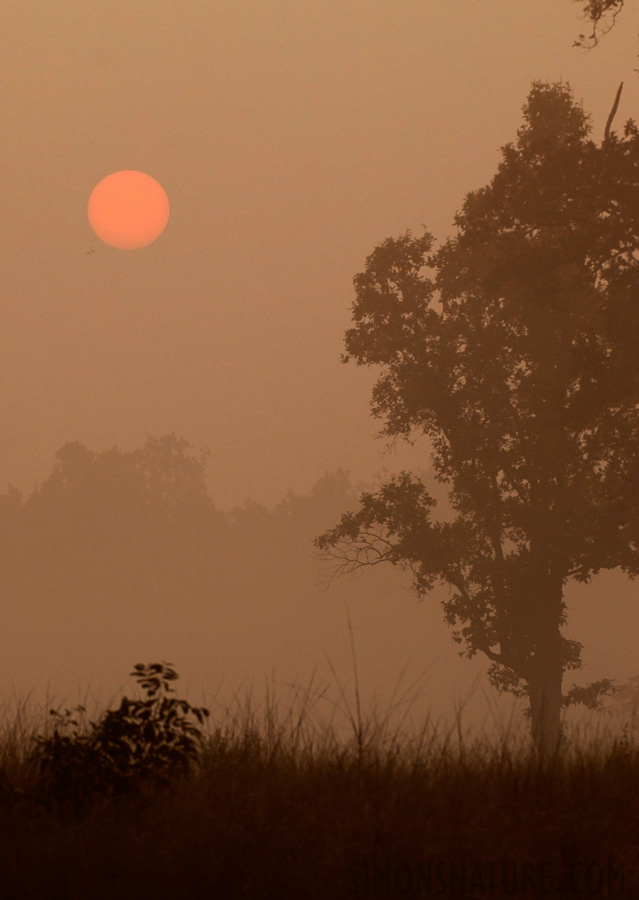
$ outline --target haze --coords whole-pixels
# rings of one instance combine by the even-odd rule
[[[488,183],[500,159],[500,147],[514,138],[532,80],[567,80],[593,119],[593,138],[599,142],[619,81],[625,84],[616,125],[638,116],[637,11],[628,5],[614,30],[590,53],[571,46],[585,26],[573,2],[493,0],[487,5],[420,0],[197,2],[68,2],[60,4],[4,2],[0,15],[0,63],[4,83],[3,208],[0,233],[3,267],[0,484],[16,486],[25,500],[51,475],[57,450],[73,440],[99,455],[113,446],[126,454],[171,433],[210,451],[206,481],[215,509],[226,514],[250,501],[263,507],[264,531],[275,530],[279,542],[270,571],[260,531],[244,535],[245,549],[213,584],[202,574],[185,584],[174,571],[171,587],[104,574],[101,588],[88,562],[57,583],[45,569],[9,586],[2,635],[2,695],[52,692],[73,702],[89,686],[108,702],[136,661],[171,660],[196,699],[225,684],[260,683],[269,671],[281,682],[304,681],[330,657],[346,686],[352,677],[345,602],[352,615],[363,696],[389,698],[403,669],[406,683],[428,670],[421,706],[445,715],[487,667],[484,660],[461,661],[442,618],[438,592],[420,605],[399,574],[375,569],[356,582],[336,582],[324,593],[317,586],[327,573],[311,556],[313,536],[334,523],[343,507],[307,499],[305,532],[294,537],[273,525],[294,494],[302,505],[325,474],[348,469],[352,484],[374,481],[377,472],[428,467],[429,448],[422,441],[387,453],[368,405],[377,373],[339,364],[353,296],[352,279],[378,242],[424,224],[443,241],[467,192]],[[570,620],[565,633],[585,643],[583,680],[634,675],[637,587],[617,572],[567,592]],[[156,243],[138,252],[121,252],[102,244],[91,231],[85,211],[89,192],[102,177],[123,167],[145,171],[162,183],[171,201],[170,225]]]

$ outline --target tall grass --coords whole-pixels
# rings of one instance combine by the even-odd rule
[[[363,709],[355,666],[354,690],[350,694],[338,683],[341,702],[332,701],[328,688],[312,678],[306,686],[289,685],[286,698],[272,680],[260,701],[249,691],[226,706],[212,699],[203,753],[194,776],[123,803],[94,803],[81,817],[65,816],[38,803],[36,774],[30,754],[33,736],[48,727],[24,702],[4,711],[0,750],[0,897],[117,900],[156,898],[339,898],[363,896],[549,897],[639,896],[639,751],[629,730],[622,738],[602,730],[588,741],[574,728],[562,753],[543,762],[508,722],[494,739],[464,735],[460,708],[452,725],[426,720],[410,727],[410,711],[417,695],[414,686],[394,696],[385,711]],[[350,722],[351,735],[344,738],[340,718]],[[399,711],[400,724],[391,730],[390,718]]]

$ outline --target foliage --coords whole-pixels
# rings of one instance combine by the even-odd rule
[[[639,309],[636,301],[639,276],[639,134],[633,121],[627,123],[622,140],[613,131],[599,147],[589,140],[590,119],[573,100],[569,85],[535,83],[529,95],[516,143],[503,147],[503,161],[490,185],[469,194],[455,220],[458,233],[434,252],[432,234],[387,239],[367,258],[365,271],[355,277],[354,326],[346,332],[344,361],[383,367],[372,396],[372,414],[386,421],[381,435],[409,440],[421,435],[430,438],[437,481],[449,485],[450,501],[457,515],[453,522],[432,522],[434,500],[421,480],[403,471],[374,494],[362,494],[360,510],[345,514],[338,525],[317,538],[318,548],[350,569],[385,561],[412,568],[417,593],[426,594],[438,580],[454,590],[443,609],[468,657],[481,650],[494,664],[489,674],[496,688],[528,695],[534,722],[542,720],[544,699],[552,692],[557,724],[561,706],[577,702],[590,706],[611,688],[608,679],[561,695],[562,672],[581,667],[580,644],[559,634],[567,616],[562,589],[569,578],[585,582],[602,569],[620,567],[632,577],[639,574],[639,520],[636,498],[639,487]]]
[[[50,710],[55,722],[52,736],[36,736],[36,747],[32,754],[40,775],[40,788],[48,799],[58,804],[82,811],[99,797],[111,799],[136,794],[143,785],[170,785],[178,776],[188,776],[197,762],[203,739],[200,727],[209,713],[208,709],[192,707],[186,701],[166,696],[172,689],[169,684],[179,677],[168,663],[137,664],[131,674],[146,693],[146,699],[134,700],[124,697],[117,710],[108,710],[99,721],[89,723],[88,729],[82,727],[80,719],[85,710],[82,706],[63,712]]]
[[[624,4],[624,0],[588,0],[583,6],[584,18],[590,21],[592,25],[592,31],[590,35],[580,34],[578,40],[574,42],[574,46],[581,47],[585,46],[585,41],[590,41],[593,47],[599,42],[599,31],[603,22],[607,20],[608,24],[602,34],[607,34],[613,27],[617,17],[623,8]],[[575,0],[581,4],[584,0]]]

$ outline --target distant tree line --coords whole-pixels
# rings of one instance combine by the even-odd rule
[[[31,611],[59,609],[80,617],[84,610],[103,609],[113,615],[134,608],[152,607],[158,610],[212,605],[224,589],[230,597],[284,583],[291,593],[320,578],[312,540],[318,529],[326,526],[357,494],[344,470],[324,475],[307,495],[299,496],[290,491],[271,511],[253,500],[227,513],[216,508],[207,486],[207,453],[196,454],[188,441],[170,434],[159,438],[150,437],[142,447],[126,453],[115,447],[96,453],[77,441],[68,443],[56,452],[52,473],[26,498],[11,484],[0,498],[0,539],[4,611],[19,617]]]

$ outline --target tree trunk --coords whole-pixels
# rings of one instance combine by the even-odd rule
[[[531,716],[531,727],[534,746],[540,756],[547,757],[560,749],[562,740],[561,708],[563,669],[561,658],[557,655],[554,659],[544,652],[534,663],[528,682]]]
[[[561,577],[550,575],[550,565],[540,565],[541,573],[531,583],[537,587],[533,601],[531,629],[532,653],[528,661],[527,681],[530,701],[532,739],[539,756],[547,757],[560,749],[563,735],[561,722],[563,666],[560,627],[562,605],[563,583]]]

